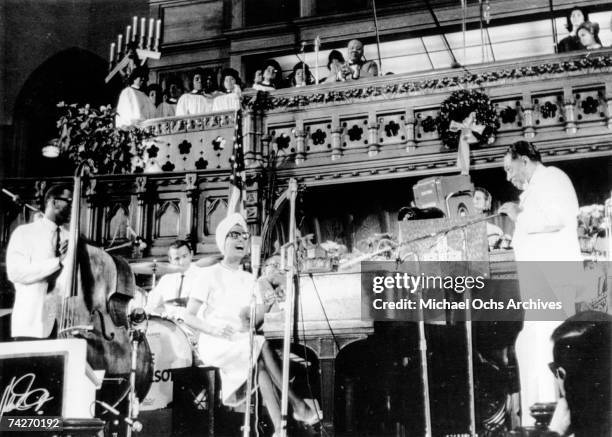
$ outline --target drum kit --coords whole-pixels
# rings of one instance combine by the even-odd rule
[[[154,369],[152,385],[140,408],[143,411],[150,411],[165,408],[172,400],[173,386],[171,373],[174,369],[178,369],[201,365],[197,348],[198,335],[188,327],[179,318],[162,316],[157,314],[148,314],[142,328],[154,358]],[[152,288],[154,288],[158,277],[171,273],[183,272],[184,268],[167,263],[155,260],[130,264],[131,270],[136,274],[152,276]],[[131,310],[146,307],[147,291],[137,286],[137,292],[130,306]]]

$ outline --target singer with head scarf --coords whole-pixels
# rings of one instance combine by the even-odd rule
[[[217,366],[220,370],[224,405],[238,405],[246,399],[244,391],[249,371],[249,320],[251,303],[256,305],[256,325],[262,321],[265,310],[261,294],[257,292],[256,282],[252,275],[242,270],[241,263],[249,251],[249,236],[244,218],[238,212],[230,215],[220,222],[216,230],[216,243],[223,256],[221,262],[202,269],[199,288],[192,293],[187,305],[186,324],[201,332],[199,342],[200,357],[206,365]],[[268,346],[263,336],[255,335],[252,349],[253,363],[257,363],[256,377],[264,402],[277,430],[281,422],[278,392],[282,381],[280,369],[271,350]],[[293,409],[295,419],[311,424],[316,423],[321,416],[320,412],[298,397],[290,389],[289,400]]]

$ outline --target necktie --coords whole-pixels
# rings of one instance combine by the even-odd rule
[[[182,286],[183,286],[184,274],[181,274],[179,286],[178,288],[177,299],[179,299],[181,298]]]
[[[61,253],[60,251],[61,241],[61,233],[59,225],[56,229],[55,236],[55,255],[56,257],[60,257]]]

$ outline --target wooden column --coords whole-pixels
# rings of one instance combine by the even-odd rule
[[[304,129],[304,125],[303,120],[297,119],[294,133],[296,140],[296,148],[295,161],[297,165],[301,164],[305,161],[306,157],[306,148],[305,144],[306,140],[306,133]]]
[[[314,16],[316,11],[316,0],[300,0],[300,17],[307,17]]]
[[[197,175],[194,173],[187,173],[184,180],[185,184],[185,188],[184,188],[186,195],[184,212],[183,217],[184,220],[183,227],[185,234],[185,239],[189,240],[192,244],[192,247],[196,247],[197,240],[197,213],[198,209],[197,206],[199,198],[199,191],[197,185]]]
[[[413,108],[407,108],[405,112],[405,119],[404,119],[406,134],[406,151],[410,153],[414,151],[416,147],[415,134],[415,126],[416,122]]]
[[[245,0],[231,0],[231,29],[237,29],[241,28],[245,26],[245,18],[244,14],[245,6]]]
[[[138,176],[135,181],[135,193],[132,197],[130,208],[132,212],[131,226],[135,230],[136,234],[141,236],[146,240],[151,240],[152,235],[147,233],[147,220],[145,200],[147,192],[147,176]]]
[[[378,145],[378,129],[379,127],[375,111],[368,114],[368,123],[367,127],[368,133],[367,137],[368,139],[368,156],[372,157],[377,155],[379,150]]]
[[[605,96],[604,96],[606,104],[606,113],[607,125],[608,129],[612,130],[612,82],[607,82],[605,85]]]
[[[524,92],[522,101],[523,115],[523,134],[526,139],[531,139],[535,137],[535,133],[533,117],[533,104],[530,92]]]
[[[577,131],[575,111],[576,102],[571,87],[565,87],[564,90],[563,103],[564,101],[565,127],[566,133],[571,134],[575,134]]]

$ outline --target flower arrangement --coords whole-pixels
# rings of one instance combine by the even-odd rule
[[[67,104],[60,102],[57,106],[61,113],[56,124],[60,136],[52,141],[52,146],[59,148],[59,153],[65,156],[76,165],[86,161],[94,174],[128,173],[135,169],[142,168],[143,156],[145,151],[150,145],[146,140],[154,136],[152,132],[135,127],[126,130],[115,127],[115,111],[109,106],[102,106],[98,109],[93,108],[89,105]]]
[[[476,90],[460,90],[454,92],[442,103],[437,121],[438,131],[442,141],[448,148],[455,149],[458,147],[459,139],[461,135],[460,131],[451,129],[451,122],[462,123],[474,112],[474,118],[473,122],[477,125],[485,126],[482,132],[472,131],[478,140],[478,144],[491,144],[495,139],[495,135],[500,125],[497,114],[494,107],[486,94]]]
[[[604,236],[605,232],[605,220],[604,205],[594,204],[592,205],[584,206],[579,209],[578,220],[578,234],[582,237],[593,237]]]

